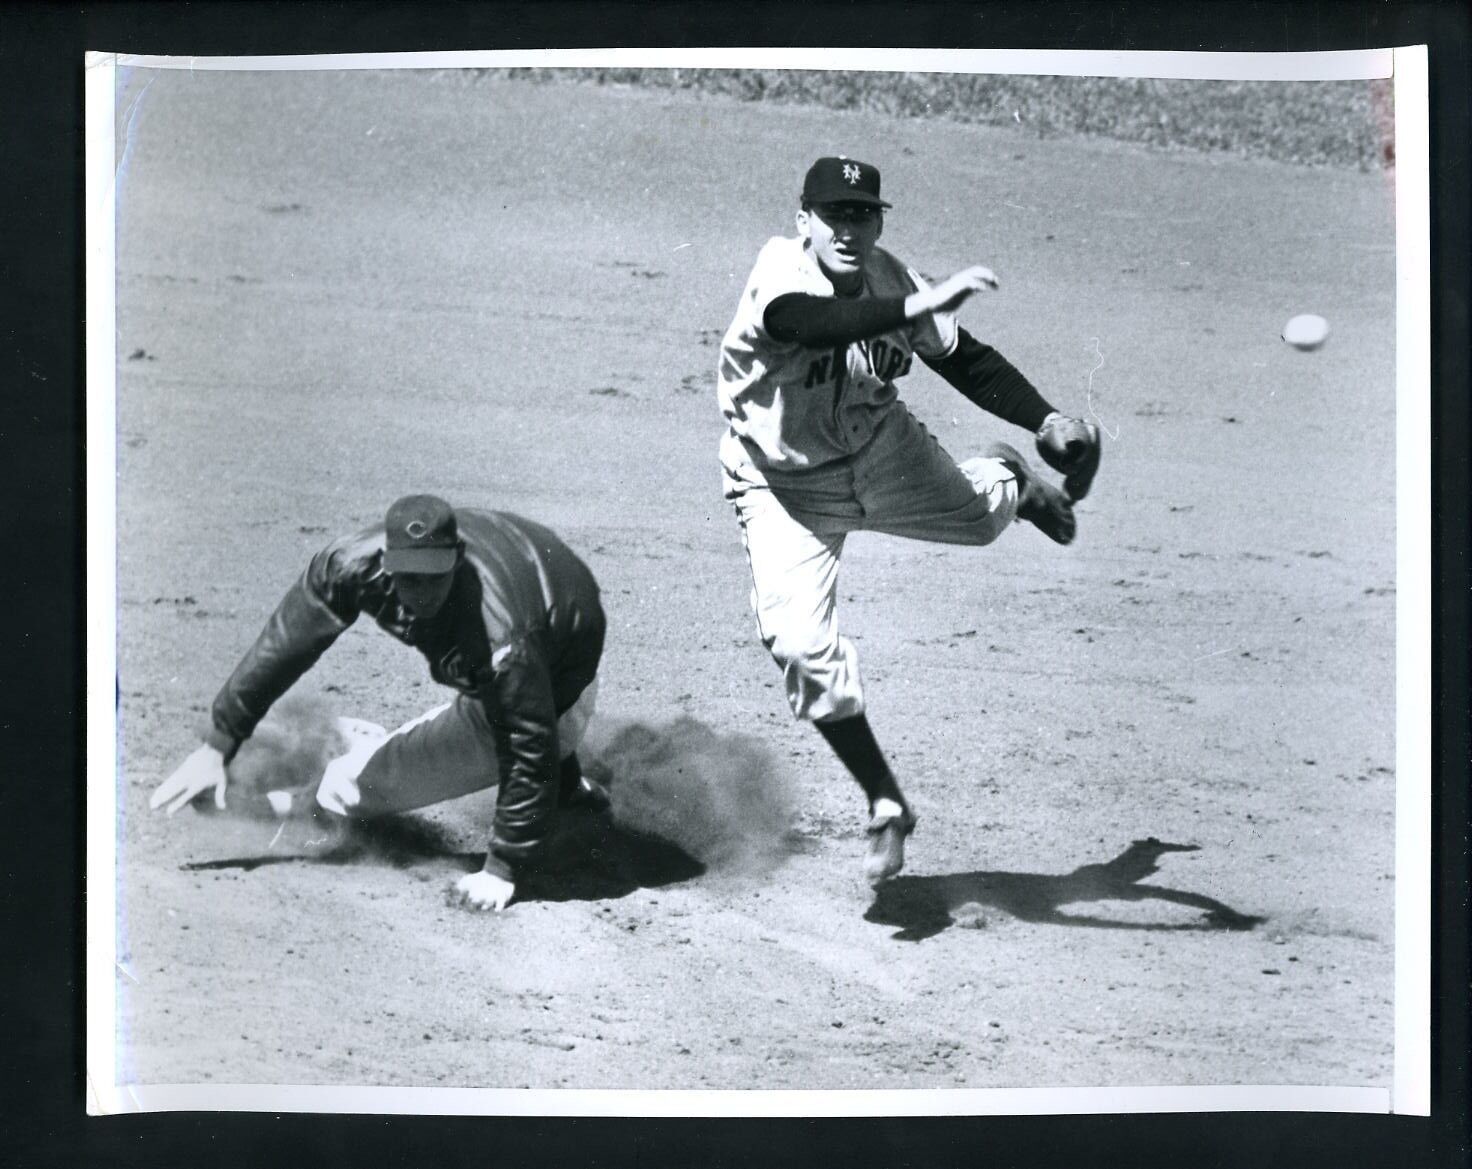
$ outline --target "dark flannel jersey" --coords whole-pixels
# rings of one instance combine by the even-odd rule
[[[548,528],[506,512],[455,509],[465,553],[446,604],[428,621],[411,617],[395,595],[392,576],[383,569],[385,535],[383,523],[334,542],[314,556],[214,700],[210,740],[228,754],[249,735],[270,708],[362,613],[425,657],[434,680],[481,701],[494,733],[500,788],[490,850],[510,862],[524,859],[544,840],[556,802],[558,756],[557,721],[595,677],[606,627],[595,578],[581,560]]]

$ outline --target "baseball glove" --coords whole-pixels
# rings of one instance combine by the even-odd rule
[[[1071,500],[1078,501],[1087,496],[1100,463],[1101,453],[1101,439],[1098,425],[1055,413],[1047,419],[1037,433],[1036,444],[1039,455],[1051,467],[1065,476],[1064,489]]]

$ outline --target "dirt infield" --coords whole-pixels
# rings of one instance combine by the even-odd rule
[[[1389,1085],[1392,1063],[1395,533],[1392,189],[1389,175],[1027,136],[1004,129],[445,73],[179,73],[126,78],[118,209],[119,1003],[120,1078],[130,1082],[685,1088],[875,1088],[1197,1084]],[[715,349],[760,243],[790,229],[799,176],[815,155],[842,151],[879,164],[892,202],[884,243],[932,276],[976,261],[996,269],[1003,291],[962,311],[965,326],[999,348],[1065,411],[1097,414],[1110,438],[1071,549],[1022,526],[980,551],[857,536],[845,557],[841,616],[863,655],[871,716],[921,816],[906,872],[876,897],[862,880],[859,794],[810,728],[793,723],[748,608],[749,575],[716,467]],[[552,863],[507,914],[475,917],[444,904],[446,883],[478,863],[491,795],[471,797],[340,841],[307,824],[147,810],[147,794],[192,747],[216,689],[314,550],[420,489],[545,521],[583,553],[603,584],[611,623],[592,753],[612,776],[624,826],[571,817]],[[442,699],[417,655],[360,622],[299,687],[323,708],[393,726]],[[902,396],[958,458],[1008,430],[921,369]],[[1296,312],[1322,313],[1335,330],[1320,353],[1292,351],[1277,332]]]

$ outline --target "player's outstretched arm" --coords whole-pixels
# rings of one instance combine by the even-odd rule
[[[150,799],[150,808],[154,810],[166,806],[167,815],[172,815],[204,791],[214,788],[216,807],[223,810],[225,806],[225,792],[227,781],[225,756],[214,746],[202,744],[157,788]]]
[[[952,311],[978,290],[997,287],[996,277],[989,269],[978,266],[962,271],[936,287],[923,286],[907,296],[898,295],[844,299],[797,292],[785,293],[775,298],[764,311],[763,321],[766,331],[776,340],[818,349],[868,340],[930,313]]]
[[[921,356],[925,363],[975,405],[1031,433],[1036,433],[1047,417],[1056,412],[1025,376],[994,348],[976,339],[963,328],[957,327],[955,347],[944,357]]]
[[[974,294],[989,289],[994,290],[999,287],[998,279],[989,268],[979,265],[966,268],[937,285],[918,289],[905,298],[905,319],[913,319],[935,312],[953,312]]]

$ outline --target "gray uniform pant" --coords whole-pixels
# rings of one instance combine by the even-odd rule
[[[348,743],[348,751],[329,762],[317,791],[317,801],[328,809],[357,817],[370,817],[427,806],[499,785],[499,767],[492,731],[480,701],[461,694],[392,731],[361,720],[339,718],[338,725]],[[559,752],[564,760],[577,751],[596,706],[597,685],[596,678],[558,719]]]

